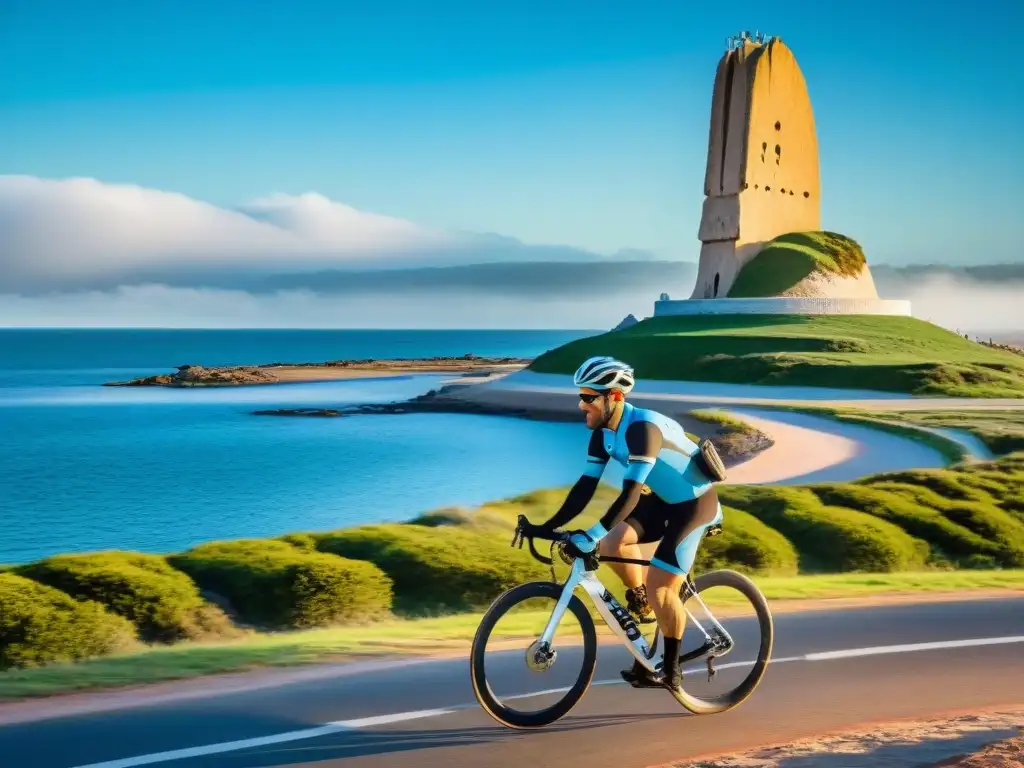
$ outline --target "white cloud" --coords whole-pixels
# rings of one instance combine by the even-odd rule
[[[112,288],[118,284],[185,280],[201,286],[204,275],[229,273],[298,272],[326,267],[444,265],[501,261],[595,259],[596,255],[571,247],[525,245],[511,238],[463,232],[434,231],[401,219],[359,211],[313,192],[295,196],[276,194],[250,201],[234,209],[221,208],[181,194],[124,184],[110,184],[89,178],[51,180],[28,176],[0,176],[0,291],[37,291],[52,288]]]
[[[162,285],[141,285],[105,291],[88,291],[27,297],[0,294],[0,326],[165,327],[209,328],[456,328],[610,328],[630,311],[639,317],[652,312],[654,295],[649,291],[634,291],[609,295],[592,292],[555,297],[489,296],[484,300],[472,290],[446,294],[441,302],[429,291],[399,294],[369,293],[342,298],[305,289],[258,294],[235,290],[173,288]]]

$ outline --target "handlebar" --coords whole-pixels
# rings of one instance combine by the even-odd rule
[[[573,532],[548,532],[531,525],[524,515],[519,515],[511,546],[516,547],[517,541],[521,550],[524,539],[528,541],[531,554],[537,560],[551,567],[552,571],[552,581],[558,581],[555,575],[553,558],[546,557],[537,552],[533,543],[534,537],[552,541],[551,553],[554,554],[555,548],[568,542]],[[582,555],[586,570],[591,571],[598,569],[599,557],[596,552]],[[559,553],[563,562],[570,565],[574,562],[573,555],[566,553],[564,546],[559,548]],[[528,535],[524,532],[525,526],[530,526],[534,531]]]
[[[524,533],[524,529],[529,523],[525,515],[519,514],[517,520],[517,525],[510,546],[522,548],[524,540],[528,541],[530,551],[534,558],[543,563],[549,565],[553,565],[553,560],[540,554],[534,546],[534,537],[553,541],[552,550],[555,543],[568,540],[570,534],[561,532],[539,532],[535,527],[533,533],[529,534]]]

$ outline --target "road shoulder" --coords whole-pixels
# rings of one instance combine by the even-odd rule
[[[865,724],[784,743],[775,743],[740,752],[697,756],[661,765],[655,768],[781,768],[798,765],[802,768],[827,768],[838,765],[848,768],[946,768],[1013,768],[1021,765],[1024,754],[1024,702],[979,711],[946,713],[941,716]]]

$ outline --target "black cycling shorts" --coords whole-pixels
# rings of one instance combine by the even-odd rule
[[[707,528],[722,521],[722,512],[715,487],[711,487],[706,493],[694,500],[669,504],[653,493],[646,493],[641,496],[634,510],[625,522],[635,530],[640,544],[660,541],[651,560],[651,565],[678,575],[684,575],[692,569],[698,546]]]

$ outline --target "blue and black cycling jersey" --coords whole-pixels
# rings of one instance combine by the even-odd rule
[[[657,518],[664,521],[661,526],[672,538],[650,563],[678,573],[688,571],[692,564],[698,538],[707,527],[721,521],[722,513],[716,495],[711,506],[694,503],[713,488],[714,482],[700,468],[697,459],[700,450],[676,421],[658,412],[625,403],[620,421],[616,429],[595,430],[590,439],[585,468],[561,507],[544,526],[552,528],[563,526],[581,513],[592,498],[607,464],[612,458],[625,467],[622,491],[599,521],[586,533],[594,539],[600,539],[634,512],[647,487],[659,502]],[[652,541],[653,531],[647,530],[642,540]],[[645,516],[652,514],[645,508]]]
[[[699,455],[699,449],[676,421],[650,409],[641,409],[626,402],[618,429],[595,430],[591,436],[584,475],[600,478],[609,460],[613,458],[625,468],[624,480],[646,485],[665,502],[671,504],[695,499],[707,491],[714,484],[699,468],[693,457]]]

